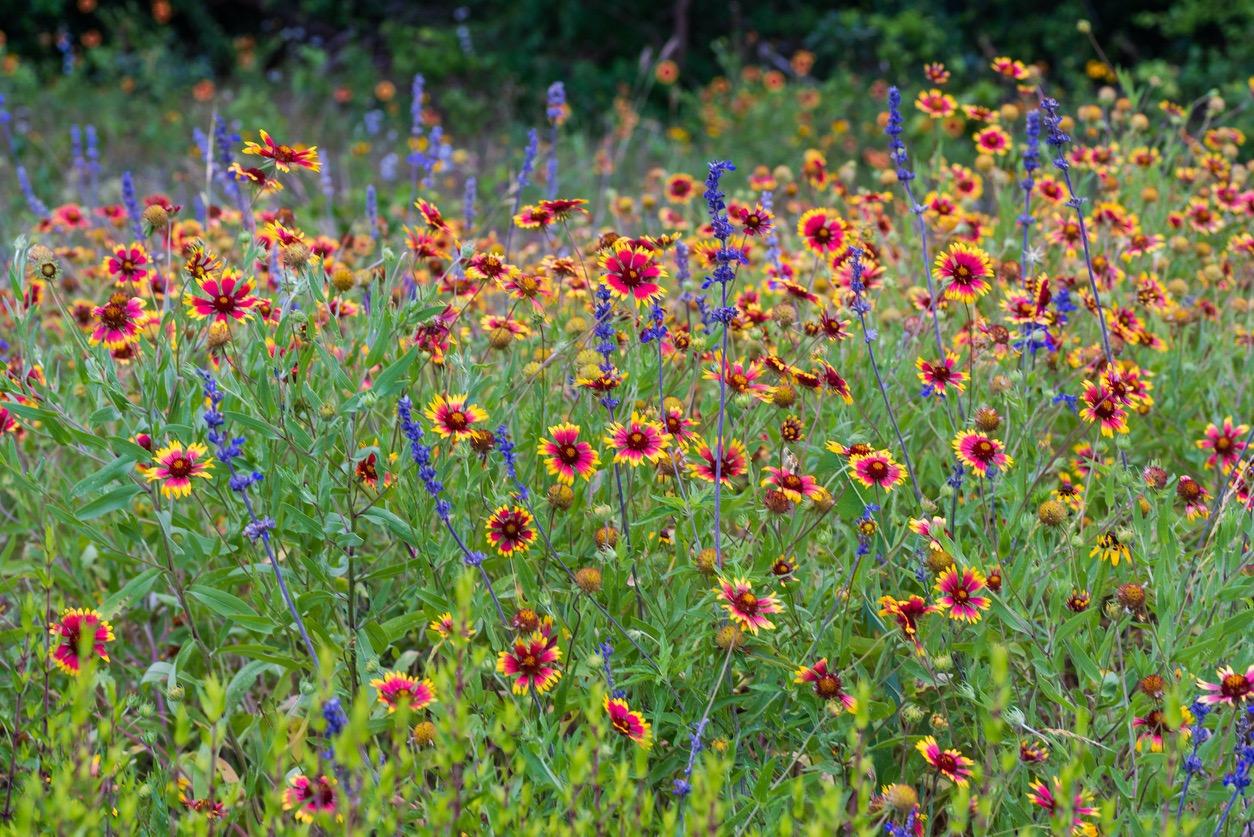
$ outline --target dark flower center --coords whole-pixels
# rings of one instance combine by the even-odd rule
[[[168,467],[170,475],[174,477],[186,477],[192,472],[192,463],[187,457],[179,456],[172,460]]]
[[[1250,693],[1251,689],[1250,685],[1246,677],[1240,674],[1235,673],[1224,676],[1221,682],[1221,694],[1225,697],[1231,698],[1235,700],[1240,700]]]
[[[446,421],[447,426],[455,430],[464,430],[468,425],[466,414],[459,410],[452,410],[448,415]]]
[[[816,692],[822,697],[827,698],[831,698],[840,694],[842,687],[842,682],[840,678],[834,674],[829,673],[821,677],[816,681],[815,686]]]
[[[113,329],[119,329],[125,326],[130,322],[130,318],[124,306],[120,303],[110,302],[103,307],[100,316],[101,321],[107,326]]]

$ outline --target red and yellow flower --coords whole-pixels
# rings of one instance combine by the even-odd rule
[[[520,506],[507,507],[503,505],[496,509],[485,524],[488,540],[501,555],[506,556],[516,553],[526,553],[535,537],[536,533],[532,526],[532,516],[526,509]]]
[[[451,439],[456,442],[469,438],[478,428],[474,426],[487,421],[487,414],[481,407],[467,404],[467,394],[454,395],[437,395],[430,403],[424,412],[436,433],[442,437]]]
[[[916,108],[933,119],[943,119],[953,115],[958,107],[956,101],[953,96],[934,88],[930,90],[920,92],[915,101]]]
[[[207,456],[208,450],[205,445],[198,443],[184,444],[180,442],[171,442],[157,451],[151,463],[145,472],[146,479],[150,482],[160,481],[160,491],[166,497],[189,497],[192,490],[192,478],[212,479],[213,459]]]
[[[1055,776],[1052,780],[1052,788],[1043,781],[1034,780],[1029,783],[1030,790],[1027,796],[1030,802],[1044,809],[1052,817],[1062,811],[1058,799],[1063,795],[1061,780]],[[1084,818],[1098,815],[1098,809],[1091,805],[1091,797],[1084,791],[1074,794],[1071,808],[1072,812],[1072,835],[1096,835],[1097,831],[1091,823],[1086,822]]]
[[[142,282],[151,274],[146,266],[151,262],[142,244],[134,243],[129,245],[120,245],[115,248],[111,256],[105,259],[104,266],[108,271],[112,279],[119,285]]]
[[[436,700],[434,685],[429,679],[420,680],[402,672],[390,671],[385,673],[379,678],[372,679],[369,684],[378,691],[378,701],[388,707],[388,712],[392,713],[403,706],[415,711],[425,708]]]
[[[878,487],[889,492],[897,485],[906,479],[906,470],[894,461],[889,451],[885,450],[872,451],[874,452],[853,455],[849,459],[849,467],[850,475],[866,488]]]
[[[827,658],[821,658],[812,666],[801,666],[796,670],[794,683],[811,683],[817,695],[826,701],[834,702],[838,712],[842,709],[855,712],[857,704],[855,699],[844,690],[844,685],[841,677],[828,669]]]
[[[609,425],[605,442],[614,448],[613,462],[638,466],[646,462],[656,462],[665,456],[664,429],[660,424],[633,412],[630,421],[623,423],[616,422]]]
[[[905,636],[913,642],[917,650],[922,654],[922,647],[918,637],[918,620],[923,616],[941,611],[939,607],[928,603],[923,597],[913,594],[903,601],[888,595],[882,596],[879,601],[881,609],[879,614],[893,616],[897,621],[899,627]]]
[[[1007,454],[1003,443],[977,431],[960,431],[954,438],[951,444],[959,461],[981,478],[987,477],[991,468],[1003,472],[1013,466],[1014,460]]]
[[[251,280],[243,280],[227,271],[219,278],[209,278],[197,283],[198,293],[187,291],[184,296],[184,302],[190,316],[197,319],[211,318],[215,322],[224,322],[239,321],[248,317],[252,309],[260,300],[252,294],[254,287]]]
[[[57,640],[51,645],[50,658],[61,670],[70,675],[76,675],[80,672],[83,661],[81,655],[88,647],[101,661],[108,662],[107,643],[114,641],[115,637],[110,623],[102,618],[101,614],[93,609],[75,608],[62,611],[60,618],[49,626],[49,633]]]
[[[146,324],[145,300],[139,297],[129,297],[121,293],[114,293],[106,304],[96,307],[92,313],[95,320],[94,329],[89,336],[89,342],[94,345],[102,345],[111,350],[121,349],[139,341],[140,328]]]
[[[1250,665],[1244,674],[1237,673],[1230,665],[1217,669],[1218,682],[1212,683],[1198,679],[1197,686],[1207,693],[1198,699],[1201,704],[1212,705],[1225,703],[1234,708],[1254,698],[1254,665]]]
[[[1001,156],[1007,154],[1010,148],[1010,137],[1003,129],[996,125],[990,125],[974,133],[973,140],[979,153]]]
[[[761,482],[762,486],[770,485],[781,492],[794,503],[799,503],[805,498],[812,498],[817,496],[823,491],[813,476],[800,474],[787,467],[781,467],[767,466],[764,470],[767,475]]]
[[[612,293],[619,298],[632,300],[638,305],[649,303],[661,297],[663,293],[659,280],[664,276],[663,268],[655,259],[654,251],[643,248],[616,244],[612,251],[606,253],[602,258],[603,278]]]
[[[261,142],[246,141],[242,153],[250,155],[260,156],[271,161],[277,170],[290,173],[292,167],[305,168],[315,172],[320,171],[320,163],[316,146],[308,147],[302,145],[290,146],[276,143],[265,130],[260,130],[259,135]]]
[[[934,278],[944,283],[943,292],[946,298],[962,302],[972,302],[990,292],[993,273],[991,259],[987,253],[976,245],[965,242],[953,242],[947,250],[936,255],[933,271]]]
[[[987,596],[979,595],[983,591],[987,590],[986,578],[975,568],[967,568],[960,571],[952,566],[939,576],[935,588],[939,594],[936,605],[955,621],[964,621],[975,624],[981,617],[981,611],[989,608],[991,601]]]
[[[730,618],[755,635],[761,629],[774,629],[774,624],[767,619],[768,615],[781,612],[783,608],[772,593],[761,597],[755,595],[749,582],[742,578],[736,578],[731,581],[720,579],[719,586],[715,591],[723,601],[722,607],[726,610]]]
[[[286,811],[290,811],[297,820],[304,823],[312,823],[320,816],[333,816],[336,821],[342,821],[343,815],[338,809],[337,779],[331,775],[320,775],[312,781],[305,775],[295,774],[289,781],[289,787],[284,790],[282,808]]]
[[[716,458],[713,448],[706,440],[701,439],[695,448],[696,460],[688,465],[689,471],[692,476],[712,484],[717,478],[723,485],[730,486],[731,480],[748,472],[748,455],[744,444],[738,440],[725,440],[721,457]]]
[[[927,736],[915,744],[915,748],[923,757],[938,773],[957,785],[966,786],[972,774],[971,769],[974,763],[971,759],[966,757],[957,749],[942,750],[933,736]]]
[[[1178,727],[1171,726],[1166,720],[1166,714],[1163,709],[1155,708],[1144,716],[1134,717],[1132,728],[1144,730],[1137,736],[1136,747],[1138,753],[1147,743],[1149,752],[1163,752],[1165,736],[1174,733],[1186,738],[1192,734],[1191,726],[1194,722],[1194,716],[1187,706],[1180,706],[1181,722]]]
[[[958,392],[962,392],[964,388],[963,383],[966,378],[966,374],[956,367],[959,358],[955,353],[947,352],[943,360],[935,363],[927,361],[920,357],[916,359],[916,365],[918,377],[929,393],[944,396],[951,387]]]
[[[844,249],[848,224],[832,210],[819,208],[810,210],[803,214],[799,220],[797,230],[807,250],[818,255],[833,255]]]
[[[1209,467],[1220,465],[1224,474],[1229,473],[1239,460],[1241,452],[1247,447],[1243,438],[1249,431],[1249,425],[1234,425],[1232,418],[1227,416],[1220,427],[1211,422],[1204,431],[1205,438],[1196,441],[1196,445],[1199,449],[1212,451],[1205,464]]]
[[[599,455],[589,442],[579,440],[580,427],[570,423],[562,423],[548,428],[549,438],[540,440],[539,453],[544,459],[547,471],[560,482],[568,485],[573,483],[576,475],[588,480],[594,474],[599,463]]]
[[[1115,393],[1102,384],[1098,384],[1085,380],[1083,384],[1082,400],[1085,405],[1078,411],[1081,418],[1090,423],[1098,423],[1103,436],[1110,437],[1117,433],[1128,433],[1127,413],[1117,401]]]
[[[651,726],[644,718],[643,714],[630,709],[626,700],[606,695],[604,702],[604,707],[610,720],[611,727],[619,734],[630,739],[646,751],[652,747]]]
[[[500,652],[497,665],[498,672],[513,679],[512,689],[515,694],[524,694],[532,689],[541,694],[552,688],[561,677],[561,673],[557,666],[562,653],[556,646],[556,638],[546,636],[537,630],[527,638],[517,638],[510,650]]]

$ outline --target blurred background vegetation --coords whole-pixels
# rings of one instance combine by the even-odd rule
[[[1191,100],[1226,82],[1244,81],[1251,71],[1248,46],[1254,39],[1254,0],[1036,0],[959,2],[862,0],[858,2],[683,0],[639,4],[580,0],[472,0],[459,4],[367,0],[0,0],[3,49],[10,74],[18,61],[40,73],[57,73],[70,60],[102,81],[129,75],[152,85],[188,86],[207,78],[220,84],[304,62],[359,92],[384,79],[403,86],[415,72],[444,92],[444,109],[462,124],[496,120],[509,113],[532,112],[550,80],[564,79],[572,104],[603,108],[664,57],[675,61],[682,85],[695,88],[747,64],[788,69],[788,58],[801,49],[813,54],[815,78],[837,76],[917,79],[922,62],[940,60],[954,70],[984,68],[995,54],[1043,64],[1053,83],[1072,87],[1107,80],[1112,66],[1136,69],[1143,80],[1156,77],[1165,96]],[[664,109],[668,97],[656,90],[646,106]],[[1076,28],[1081,19],[1091,24],[1091,38]],[[451,89],[470,92],[460,101],[446,95]]]

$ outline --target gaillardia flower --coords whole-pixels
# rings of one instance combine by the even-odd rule
[[[856,700],[844,690],[843,682],[840,676],[829,670],[826,658],[821,658],[812,667],[802,666],[798,668],[795,674],[794,683],[809,683],[813,685],[816,694],[822,699],[835,702],[838,711],[842,708],[853,712],[856,708]]]
[[[209,449],[197,442],[185,445],[181,442],[171,442],[152,456],[153,460],[144,473],[149,482],[161,481],[161,493],[168,497],[188,497],[192,492],[192,477],[198,477],[202,479],[212,479],[213,460],[207,456]]]
[[[143,282],[149,275],[150,271],[146,267],[150,261],[146,252],[141,244],[135,243],[128,245],[120,245],[114,249],[112,255],[106,258],[104,266],[118,285]]]
[[[689,464],[689,471],[692,476],[707,482],[713,483],[717,477],[724,486],[730,486],[732,479],[747,473],[748,467],[748,456],[744,444],[737,440],[726,440],[722,452],[721,463],[717,461],[713,450],[708,442],[703,439],[698,442],[695,452],[698,460]]]
[[[605,442],[614,448],[613,462],[637,466],[645,462],[657,462],[665,455],[664,428],[656,422],[649,420],[637,413],[633,413],[630,420],[624,424],[616,422],[609,425]]]
[[[847,225],[834,211],[827,209],[812,209],[803,214],[798,222],[797,231],[807,249],[819,255],[834,254],[844,248]]]
[[[918,637],[918,619],[923,616],[941,611],[939,607],[928,603],[923,597],[913,594],[904,600],[898,600],[888,595],[882,596],[879,601],[881,615],[891,615],[896,619],[899,627],[905,636],[913,642],[917,651],[922,654],[923,649]]]
[[[424,414],[432,424],[434,431],[442,437],[451,438],[456,442],[471,437],[476,429],[474,425],[487,421],[487,414],[481,407],[467,404],[467,394],[457,395],[437,395],[429,404]]]
[[[1126,544],[1122,543],[1114,532],[1108,531],[1100,535],[1095,545],[1090,552],[1090,557],[1099,557],[1110,562],[1113,566],[1117,566],[1121,560],[1131,560],[1131,550]]]
[[[522,553],[527,551],[535,537],[535,530],[531,528],[532,516],[525,508],[518,506],[511,507],[501,506],[495,510],[486,523],[487,539],[501,555],[506,556],[516,552]]]
[[[866,488],[879,487],[889,492],[898,484],[905,480],[906,476],[904,468],[896,463],[887,449],[869,453],[852,455],[849,459],[849,467],[851,475]]]
[[[774,624],[767,619],[767,615],[782,612],[782,606],[772,593],[758,598],[754,593],[748,581],[742,578],[737,578],[731,581],[720,579],[720,586],[715,590],[723,600],[723,606],[730,618],[755,635],[761,629],[774,629]]]
[[[651,726],[641,713],[631,710],[626,700],[619,698],[613,698],[607,695],[604,702],[604,707],[609,717],[612,728],[617,732],[633,741],[646,750],[652,747]]]
[[[981,478],[987,477],[991,467],[1003,472],[1013,466],[1014,460],[1006,454],[1003,443],[977,431],[960,431],[952,441],[952,446],[959,460]]]
[[[192,477],[212,479],[213,460],[207,456],[207,447],[199,443],[192,443],[185,446],[179,442],[171,442],[156,452],[145,473],[148,482],[161,481],[161,493],[167,497],[188,497],[192,490]]]
[[[198,284],[198,294],[188,290],[183,298],[189,314],[194,318],[199,319],[211,318],[213,322],[227,322],[243,320],[249,315],[251,309],[260,301],[252,294],[253,288],[251,281],[243,280],[227,272],[220,278],[208,278]]]
[[[603,257],[602,266],[605,271],[604,281],[616,297],[633,300],[638,306],[662,297],[662,289],[658,280],[663,277],[663,268],[655,260],[652,252],[646,248],[618,245]]]
[[[110,662],[106,644],[115,640],[111,625],[95,609],[65,609],[58,620],[49,626],[49,633],[60,641],[52,645],[50,655],[53,662],[64,672],[71,675],[77,675],[81,669],[82,659],[80,655],[86,647],[103,661]]]
[[[987,253],[977,246],[964,242],[955,242],[945,251],[936,256],[933,274],[937,280],[944,283],[943,291],[946,298],[962,302],[973,302],[990,291],[993,273],[991,260]]]
[[[404,704],[412,710],[416,711],[424,708],[435,701],[434,685],[429,679],[420,680],[398,671],[388,671],[379,678],[373,679],[369,682],[378,692],[378,701],[387,706],[389,714],[394,712]]]
[[[1041,780],[1034,780],[1029,783],[1030,790],[1027,796],[1030,802],[1042,808],[1052,817],[1061,811],[1058,799],[1062,794],[1061,780],[1055,776],[1052,780],[1053,790]],[[1090,804],[1090,796],[1082,791],[1074,795],[1072,805],[1072,835],[1093,835],[1097,833],[1092,824],[1084,822],[1084,818],[1096,815],[1099,810]]]
[[[981,611],[990,607],[991,601],[987,596],[977,595],[982,591],[987,589],[984,576],[977,570],[968,567],[960,572],[952,566],[939,576],[935,588],[941,594],[937,600],[939,606],[953,620],[974,623],[981,619]]]
[[[588,480],[594,474],[599,463],[599,454],[588,442],[579,440],[580,427],[570,423],[563,423],[548,428],[550,438],[541,440],[539,444],[539,454],[544,457],[547,471],[561,483],[572,484],[576,475]]]
[[[1147,743],[1149,752],[1162,752],[1164,748],[1164,739],[1167,734],[1178,733],[1185,738],[1191,735],[1191,727],[1195,719],[1188,707],[1182,706],[1180,710],[1182,719],[1179,727],[1173,727],[1167,724],[1165,711],[1156,707],[1144,716],[1134,717],[1132,728],[1144,730],[1137,737],[1136,748],[1139,752]]]
[[[512,689],[515,694],[526,694],[531,688],[541,694],[552,688],[561,677],[557,664],[561,657],[561,651],[556,646],[556,638],[548,637],[537,631],[526,638],[518,637],[510,650],[500,652],[497,665],[498,672],[513,679]]]
[[[778,467],[768,466],[764,470],[767,475],[761,482],[762,487],[769,485],[780,491],[794,503],[800,503],[803,498],[812,498],[819,495],[822,490],[813,476],[799,474],[786,467]]]
[[[128,297],[122,293],[114,293],[108,302],[95,308],[92,313],[95,320],[95,326],[88,340],[94,345],[102,345],[111,350],[121,349],[138,340],[140,328],[146,320],[145,300],[139,297]]]
[[[1229,473],[1239,460],[1241,452],[1245,449],[1246,444],[1243,438],[1249,431],[1249,425],[1234,425],[1232,418],[1227,416],[1220,427],[1211,422],[1205,430],[1205,438],[1196,441],[1196,445],[1199,449],[1212,451],[1205,464],[1209,467],[1214,467],[1219,464],[1224,474]]]
[[[289,786],[283,793],[283,810],[292,812],[297,820],[304,823],[312,823],[318,815],[333,815],[338,822],[344,817],[338,810],[337,780],[334,776],[320,775],[312,781],[306,776],[298,774],[290,779]]]
[[[920,357],[915,361],[919,379],[924,385],[926,393],[944,396],[951,388],[959,392],[964,391],[963,383],[966,378],[966,374],[956,367],[958,356],[953,353],[946,353],[945,359],[934,363],[927,361]]]
[[[923,757],[937,772],[956,784],[960,786],[966,786],[972,773],[971,768],[975,762],[961,754],[960,750],[954,749],[941,750],[934,736],[928,736],[916,743],[916,749]]]
[[[1254,698],[1254,665],[1250,665],[1244,674],[1237,673],[1231,666],[1223,666],[1216,671],[1220,681],[1214,684],[1198,679],[1197,686],[1208,693],[1199,698],[1200,703],[1209,705],[1225,703],[1234,707]]]
[[[262,130],[259,133],[261,143],[246,141],[241,153],[263,157],[272,161],[276,169],[282,172],[290,172],[293,166],[305,168],[318,173],[320,169],[320,163],[316,147],[290,146],[276,143],[266,131]]]

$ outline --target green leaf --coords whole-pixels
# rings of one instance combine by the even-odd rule
[[[70,496],[77,497],[94,491],[114,480],[132,471],[135,459],[123,456],[80,481],[71,489]]]
[[[134,600],[147,594],[162,571],[158,568],[150,568],[128,582],[102,604],[100,609],[104,617],[111,617],[130,605]]]
[[[269,620],[261,617],[243,600],[229,593],[209,587],[193,587],[188,590],[189,595],[216,613],[252,630],[269,633],[274,627]]]
[[[110,491],[79,509],[77,515],[79,520],[84,521],[92,519],[128,506],[132,498],[142,490],[138,485],[131,484],[119,487]]]
[[[227,686],[226,693],[226,710],[228,714],[248,692],[262,672],[271,667],[271,664],[260,660],[252,660],[244,665],[235,675]]]
[[[398,388],[397,384],[409,369],[418,355],[418,348],[411,348],[400,358],[388,367],[373,380],[371,391],[380,398],[391,395]]]

